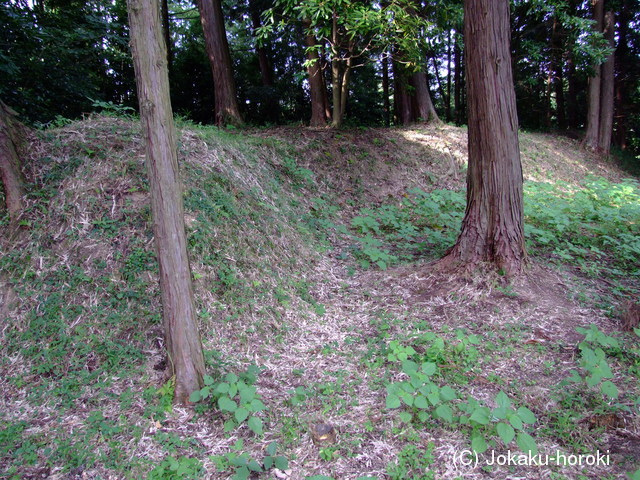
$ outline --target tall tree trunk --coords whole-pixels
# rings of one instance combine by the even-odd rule
[[[305,36],[305,44],[307,48],[306,54],[309,64],[307,68],[310,92],[312,113],[309,126],[316,127],[326,126],[327,120],[325,106],[325,99],[326,95],[325,86],[323,79],[320,58],[317,49],[317,41],[310,29],[311,22],[308,20],[303,21],[304,27],[307,32]]]
[[[554,18],[551,43],[552,49],[552,68],[554,76],[554,80],[556,105],[556,118],[559,130],[566,130],[567,126],[565,111],[564,90],[563,59],[564,51],[562,37],[562,27],[556,16]]]
[[[451,73],[452,59],[452,47],[451,30],[448,31],[447,48],[447,89],[445,107],[445,117],[447,122],[451,122],[451,95],[452,77]]]
[[[197,329],[190,268],[186,245],[182,193],[177,161],[176,137],[169,94],[169,86],[165,47],[161,32],[159,2],[152,0],[128,0],[131,43],[143,131],[145,138],[147,168],[149,179],[153,225],[160,275],[160,285],[165,336],[170,365],[175,375],[175,385],[174,402],[187,403],[192,392],[202,387],[202,382],[205,369],[201,340]]]
[[[171,39],[170,23],[168,5],[168,0],[162,0],[162,24],[167,54],[167,61],[169,72],[172,66],[173,60],[173,47]]]
[[[568,83],[567,100],[567,115],[568,125],[570,129],[574,130],[578,128],[577,96],[577,89],[576,68],[572,53],[568,53],[569,56],[567,60],[568,66],[568,75],[567,79]]]
[[[221,4],[221,0],[197,0],[205,41],[205,45],[212,69],[215,92],[215,114],[216,124],[220,126],[231,124],[237,126],[243,124],[236,97],[236,89],[233,75],[232,64],[227,41]]]
[[[267,50],[267,49],[262,46],[256,45],[256,53],[258,57],[260,71],[263,86],[267,86],[269,87],[274,85],[273,76],[273,71]],[[253,30],[255,37],[255,32],[261,27],[260,12],[254,0],[249,0],[249,7]]]
[[[412,75],[411,84],[414,88],[415,104],[414,120],[420,119],[426,123],[441,123],[433,104],[428,87],[427,74],[424,72],[417,72]]]
[[[249,0],[249,10],[252,22],[254,40],[256,44],[255,48],[261,75],[262,84],[265,88],[264,99],[264,105],[263,114],[265,119],[271,122],[277,122],[280,111],[279,101],[274,88],[273,69],[272,65],[269,59],[269,53],[267,49],[259,43],[256,37],[257,30],[262,26],[260,16],[259,6],[255,0]]]
[[[463,54],[458,38],[458,35],[455,35],[454,52],[455,63],[454,82],[455,86],[454,93],[454,108],[456,125],[460,125],[464,123],[464,108],[462,99],[463,91],[463,71],[464,67]]]
[[[619,10],[618,33],[618,46],[616,52],[616,59],[615,66],[617,71],[616,75],[615,96],[615,112],[614,143],[622,150],[626,150],[627,143],[628,91],[629,74],[630,66],[633,62],[628,42],[629,32],[629,24],[631,21],[631,14],[628,0],[623,0]]]
[[[469,163],[467,179],[467,206],[461,233],[456,243],[440,262],[446,268],[475,265],[481,262],[489,262],[509,275],[520,273],[527,263],[523,226],[523,182],[518,141],[516,104],[511,65],[510,40],[509,0],[464,0],[465,48],[466,69],[468,77],[469,127]]]
[[[382,61],[382,78],[383,100],[383,107],[384,123],[386,127],[390,127],[390,113],[389,90],[389,73],[388,56],[385,54],[383,54]]]
[[[609,156],[612,136],[614,107],[614,52],[612,52],[602,66],[600,105],[600,116],[598,138],[598,151]],[[611,48],[615,47],[614,37],[615,29],[614,11],[608,11],[605,16],[604,23],[604,36],[608,41]]]
[[[585,136],[583,142],[586,147],[591,150],[597,150],[598,146],[600,113],[601,79],[601,66],[596,64],[594,76],[589,79],[588,100],[588,105],[587,126]],[[594,8],[593,17],[596,23],[594,27],[599,32],[603,30],[604,14],[604,0],[592,0],[593,10]]]
[[[411,123],[413,119],[412,116],[411,97],[409,96],[407,79],[403,67],[399,62],[394,60],[392,63],[393,70],[394,102],[394,107],[396,120],[396,124],[407,125]]]
[[[18,130],[21,128],[17,121],[15,112],[0,100],[0,172],[5,195],[5,201],[9,217],[12,223],[16,221],[23,209],[23,197],[25,193],[24,186],[24,179],[21,172],[20,161],[18,153],[19,149],[19,134]]]

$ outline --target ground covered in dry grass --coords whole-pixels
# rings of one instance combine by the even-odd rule
[[[466,131],[453,127],[339,131],[287,128],[232,133],[184,124],[180,129],[180,161],[184,176],[186,219],[199,314],[208,367],[210,396],[189,408],[171,406],[172,383],[166,372],[143,153],[138,124],[130,119],[96,117],[34,134],[25,167],[32,191],[19,231],[9,234],[5,217],[0,246],[0,314],[2,318],[0,374],[0,478],[104,479],[251,478],[305,479],[620,478],[640,468],[640,351],[636,332],[639,265],[637,183],[613,164],[580,151],[576,141],[551,135],[522,134],[521,145],[529,198],[528,214],[531,267],[525,276],[509,283],[498,274],[484,271],[456,279],[432,272],[430,265],[455,237],[464,206]],[[528,446],[541,455],[565,455],[569,464],[580,458],[583,465],[492,465],[494,456],[522,453]]]

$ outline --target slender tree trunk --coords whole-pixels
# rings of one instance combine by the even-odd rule
[[[445,108],[445,117],[447,122],[451,122],[451,97],[452,77],[451,73],[452,61],[452,44],[451,33],[450,29],[448,33],[447,50],[447,88]]]
[[[10,220],[12,223],[16,221],[23,209],[23,197],[25,194],[24,183],[24,179],[21,172],[19,154],[19,132],[20,126],[17,121],[15,112],[0,100],[0,172],[5,195],[5,201]]]
[[[197,0],[205,41],[205,45],[212,69],[215,92],[215,112],[216,124],[220,126],[230,124],[238,126],[243,123],[242,117],[239,110],[236,97],[236,90],[228,44],[225,31],[224,20],[221,5],[221,0]]]
[[[602,66],[602,70],[600,104],[600,116],[598,138],[598,151],[609,156],[612,136],[614,107],[614,56],[613,51]],[[615,48],[614,36],[615,24],[613,11],[608,11],[605,16],[604,23],[604,36],[608,41],[610,47]]]
[[[411,83],[414,88],[415,102],[416,109],[414,115],[413,114],[415,120],[422,119],[423,122],[428,123],[441,123],[433,104],[428,87],[427,74],[424,72],[417,72],[412,75],[412,81]]]
[[[556,103],[556,118],[559,129],[564,130],[567,128],[567,124],[565,112],[564,89],[563,60],[564,51],[562,37],[562,26],[555,16],[552,33],[552,68],[554,75],[554,79]]]
[[[171,39],[170,23],[168,5],[168,0],[162,0],[162,23],[163,31],[167,53],[167,62],[169,71],[171,71],[173,60],[173,47]]]
[[[463,123],[464,115],[462,98],[463,86],[463,73],[464,65],[462,51],[457,35],[455,35],[454,52],[455,64],[454,81],[455,85],[454,94],[454,108],[456,123],[456,125],[460,125]]]
[[[383,54],[382,61],[382,79],[383,97],[383,101],[384,123],[386,127],[390,127],[390,113],[389,90],[389,73],[388,56],[385,54]]]
[[[588,105],[587,126],[584,141],[584,145],[591,150],[597,150],[600,127],[599,123],[600,119],[601,74],[601,66],[595,65],[595,74],[589,79],[588,100]],[[593,16],[596,23],[594,27],[599,32],[603,30],[604,16],[604,0],[592,0],[594,11]]]
[[[568,66],[568,78],[567,107],[568,127],[573,130],[578,129],[577,95],[577,91],[576,68],[573,56],[570,52],[567,60]]]
[[[344,70],[342,73],[341,87],[340,98],[340,108],[341,122],[345,115],[346,111],[348,97],[349,91],[349,84],[352,67],[352,56],[353,50],[350,45],[347,58],[344,62]]]
[[[324,106],[325,114],[325,118],[328,123],[332,118],[331,107],[328,96],[328,91],[325,72],[328,71],[328,63],[325,56],[323,48],[320,54],[320,62],[322,66],[321,70],[322,90],[321,89],[322,97],[322,101]]]
[[[273,76],[273,71],[267,50],[267,49],[262,46],[256,46],[256,53],[258,58],[262,82],[263,86],[269,87],[274,85]],[[249,6],[254,34],[261,26],[260,13],[254,0],[249,0]]]
[[[256,37],[256,32],[261,26],[260,14],[259,7],[254,0],[249,0],[249,9],[252,22],[254,40],[256,44],[255,48],[261,75],[262,84],[265,89],[264,98],[264,105],[263,114],[265,119],[272,122],[277,122],[280,111],[279,101],[274,88],[273,68],[269,59],[269,53],[267,49],[259,44]]]
[[[316,127],[326,126],[327,120],[325,108],[325,100],[326,94],[325,87],[322,75],[322,71],[319,54],[316,48],[317,44],[315,36],[311,33],[310,28],[311,22],[307,20],[303,22],[306,31],[305,42],[307,49],[306,53],[307,59],[310,63],[307,68],[310,92],[312,113],[309,126]]]
[[[146,159],[150,187],[154,234],[160,273],[160,285],[166,345],[171,367],[175,375],[175,402],[187,403],[192,392],[202,387],[202,382],[205,369],[201,340],[197,329],[189,260],[187,254],[182,195],[177,162],[176,136],[170,101],[166,53],[161,31],[159,2],[152,0],[128,0],[131,43],[143,131],[145,137]]]
[[[509,275],[520,273],[528,262],[524,243],[522,175],[517,131],[518,125],[511,64],[510,41],[509,0],[465,0],[464,9],[466,70],[468,75],[469,129],[469,163],[467,179],[467,207],[460,236],[455,244],[439,264],[446,269],[473,266],[481,262],[489,262]]]
[[[441,97],[444,104],[445,110],[445,116],[446,114],[446,108],[447,94],[445,91],[445,87],[439,74],[439,68],[436,57],[432,56],[431,58],[434,66],[435,73],[435,77],[438,85],[438,89]],[[428,86],[428,81],[427,84]]]
[[[626,150],[627,146],[628,89],[629,69],[633,61],[631,56],[628,42],[629,32],[629,24],[631,20],[630,7],[627,0],[623,0],[622,4],[619,11],[618,32],[618,46],[616,52],[616,58],[615,67],[617,71],[616,75],[615,96],[615,114],[614,143],[622,150]]]

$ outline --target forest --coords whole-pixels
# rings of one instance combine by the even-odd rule
[[[423,480],[475,478],[640,479],[640,3],[636,0],[237,0],[2,0],[0,14],[0,479],[153,479]]]

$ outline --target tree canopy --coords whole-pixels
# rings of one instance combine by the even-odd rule
[[[416,0],[363,1],[359,0],[247,0],[221,3],[232,66],[235,95],[241,115],[250,124],[310,122],[312,93],[307,66],[316,62],[321,79],[327,117],[335,125],[384,125],[386,104],[392,105],[391,123],[427,120],[416,113],[407,117],[402,112],[421,90],[412,77],[416,71],[426,75],[426,89],[438,115],[446,120],[466,123],[465,86],[461,0],[420,1]],[[28,122],[45,124],[59,117],[75,118],[92,111],[120,106],[137,108],[124,0],[11,0],[0,5],[0,96]],[[613,50],[615,58],[613,144],[622,149],[640,150],[637,132],[640,127],[640,40],[639,35],[640,9],[639,2],[606,0],[604,7],[614,18],[614,41],[610,43],[595,22],[591,2],[574,0],[515,0],[511,2],[511,57],[521,129],[570,131],[578,135],[587,125],[588,83]],[[173,108],[180,115],[204,123],[216,122],[216,94],[197,5],[189,0],[165,1],[164,25],[170,58],[170,77]]]

